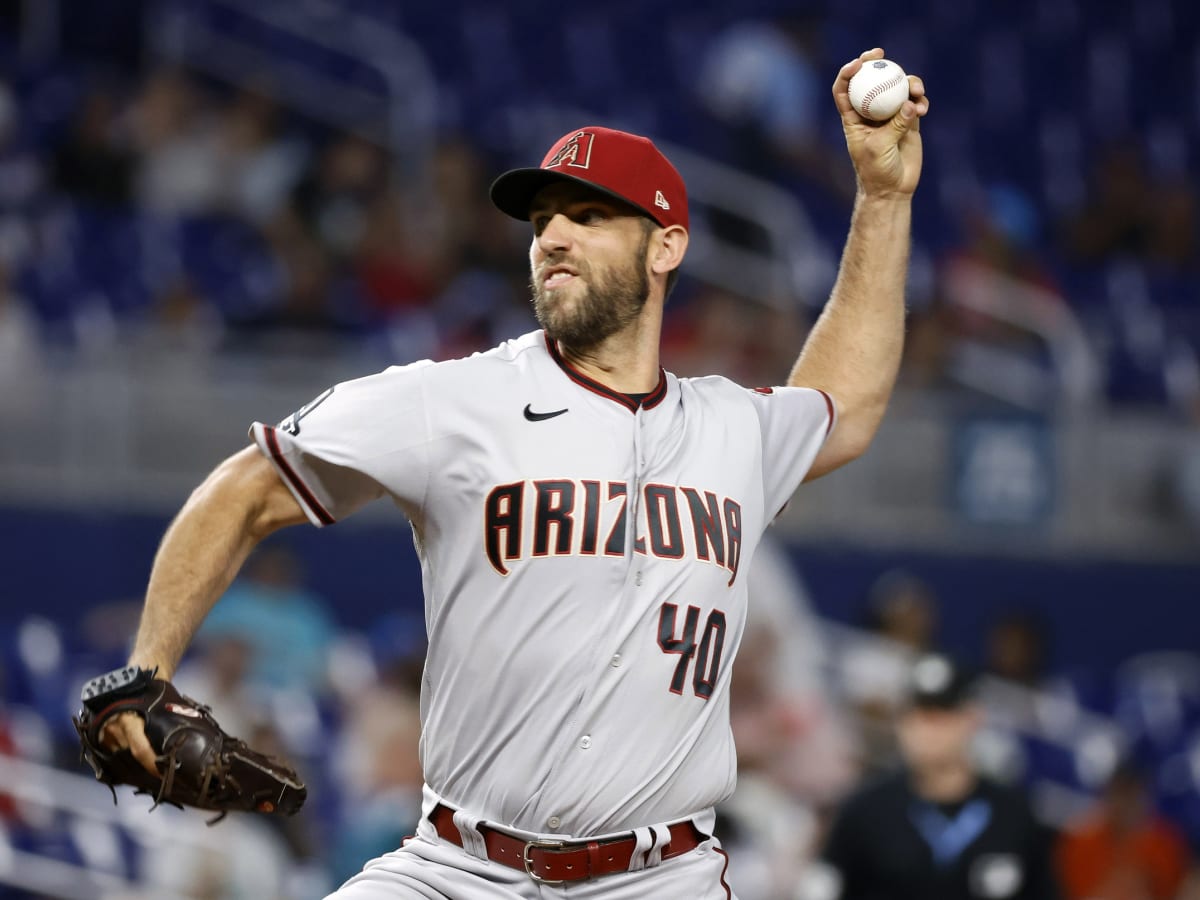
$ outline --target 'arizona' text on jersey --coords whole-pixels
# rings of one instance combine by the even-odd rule
[[[811,389],[746,390],[723,378],[679,379],[663,371],[657,388],[639,402],[596,383],[572,368],[539,331],[469,358],[442,363],[421,362],[339,385],[276,429],[256,422],[250,432],[315,524],[331,524],[378,496],[389,495],[410,518],[422,570],[430,648],[422,689],[422,760],[427,786],[439,799],[503,826],[552,835],[599,835],[686,817],[710,808],[734,788],[736,761],[728,714],[728,686],[746,612],[745,572],[764,530],[799,485],[834,423],[833,404],[825,394]]]

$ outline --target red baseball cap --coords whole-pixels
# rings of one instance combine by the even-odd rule
[[[500,210],[512,217],[527,221],[534,196],[549,183],[573,180],[630,204],[662,226],[680,225],[687,230],[689,222],[686,189],[682,178],[676,169],[648,138],[599,126],[586,126],[564,134],[550,149],[539,167],[513,169],[499,176],[490,187],[491,200]]]

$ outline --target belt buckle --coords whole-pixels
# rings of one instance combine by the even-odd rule
[[[566,845],[566,841],[556,840],[534,839],[525,843],[522,854],[525,871],[534,882],[550,886],[556,886],[564,884],[565,880],[551,880],[543,878],[532,870],[531,850],[536,849],[546,849],[550,850],[561,849]]]

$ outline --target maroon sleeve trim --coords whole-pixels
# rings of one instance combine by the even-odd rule
[[[296,492],[306,505],[312,510],[323,525],[335,524],[336,520],[323,506],[291,466],[282,452],[279,445],[275,428],[271,426],[264,426],[263,431],[265,439],[273,460]]]
[[[816,389],[824,398],[827,406],[828,416],[828,422],[826,432],[826,437],[831,432],[835,419],[835,408],[831,397],[824,391],[820,389]]]

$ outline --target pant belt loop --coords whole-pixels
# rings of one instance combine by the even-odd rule
[[[646,855],[655,842],[654,834],[649,827],[638,827],[633,829],[633,833],[635,840],[635,847],[630,860],[628,871],[640,871],[646,867]]]
[[[650,868],[658,866],[662,861],[662,853],[670,842],[670,829],[665,825],[660,824],[652,826],[655,838],[653,847],[647,855],[646,863],[646,867]]]
[[[478,828],[481,819],[469,816],[462,809],[453,812],[453,823],[458,830],[462,839],[463,848],[472,855],[482,860],[489,860],[485,841]]]

